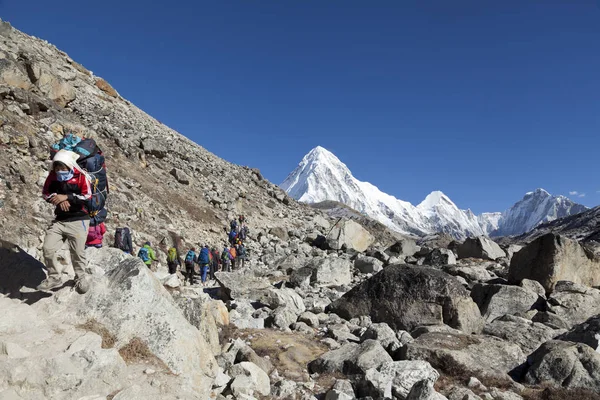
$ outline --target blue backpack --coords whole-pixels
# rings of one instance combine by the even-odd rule
[[[145,263],[150,260],[148,249],[149,248],[143,247],[139,249],[138,256],[138,257],[142,259]]]
[[[186,263],[192,263],[194,262],[195,254],[194,252],[190,250],[187,254],[185,260]]]
[[[209,251],[207,248],[203,248],[200,253],[199,258],[199,260],[201,264],[209,264],[210,260],[209,255]]]

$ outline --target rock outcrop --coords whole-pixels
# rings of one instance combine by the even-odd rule
[[[509,282],[518,283],[524,279],[531,279],[540,282],[547,292],[551,292],[554,288],[558,281],[565,280],[589,286],[596,286],[600,284],[600,261],[592,254],[574,240],[552,234],[547,234],[537,239],[513,255],[510,266],[509,275]]]

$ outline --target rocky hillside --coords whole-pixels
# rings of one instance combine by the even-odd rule
[[[108,229],[111,234],[116,226],[127,225],[133,229],[135,242],[139,245],[148,240],[168,246],[174,237],[182,237],[185,245],[204,243],[220,246],[223,242],[223,229],[231,218],[241,213],[247,215],[253,236],[266,235],[272,227],[286,230],[313,230],[312,218],[317,212],[290,199],[281,189],[264,179],[259,171],[226,162],[149,116],[125,99],[103,79],[98,77],[51,44],[23,33],[3,22],[0,27],[0,226],[3,240],[17,244],[36,258],[47,221],[52,217],[52,211],[40,198],[41,187],[48,170],[48,148],[67,131],[95,138],[106,155],[110,187]]]
[[[0,24],[0,311],[0,399],[32,400],[227,399],[237,400],[268,399],[487,400],[598,399],[600,391],[600,260],[575,240],[550,233],[522,245],[500,245],[483,236],[458,242],[448,235],[435,235],[418,241],[391,235],[378,223],[331,204],[322,207],[337,210],[339,217],[330,220],[320,210],[296,203],[257,171],[227,163],[148,116],[118,95],[112,87],[50,44],[23,34],[6,23]],[[150,270],[138,259],[111,248],[87,249],[90,291],[79,296],[70,282],[48,293],[35,290],[45,275],[39,251],[52,210],[39,196],[47,170],[48,146],[67,130],[96,138],[107,154],[111,185],[109,231],[122,224],[132,227],[137,245],[149,238],[158,244],[161,261]],[[173,244],[223,243],[226,222],[240,212],[246,215],[251,228],[249,264],[232,272],[218,272],[208,286],[184,284],[181,273],[168,274],[163,251]]]

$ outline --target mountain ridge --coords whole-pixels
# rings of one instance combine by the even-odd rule
[[[492,236],[510,236],[519,235],[531,230],[540,224],[585,211],[587,207],[573,202],[564,196],[553,196],[545,190],[540,188],[530,192],[508,209],[502,212],[490,212],[476,215],[469,209],[465,210],[458,208],[447,195],[440,191],[432,191],[416,206],[408,202],[394,197],[380,190],[373,184],[356,179],[348,167],[331,152],[321,146],[317,146],[304,156],[300,163],[288,176],[280,186],[292,197],[299,201],[307,203],[316,203],[328,200],[338,201],[374,218],[397,232],[421,236],[438,232],[448,233],[458,239],[473,236],[485,235]]]

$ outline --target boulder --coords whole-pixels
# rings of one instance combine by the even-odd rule
[[[482,315],[487,321],[492,321],[498,317],[507,314],[513,315],[520,312],[524,312],[529,310],[538,302],[539,296],[537,293],[529,291],[521,287],[495,284],[477,284],[472,288],[471,296],[478,305]]]
[[[556,337],[558,340],[582,343],[586,344],[596,351],[600,352],[600,315],[597,315],[590,318],[584,322],[575,326],[567,332],[561,335]]]
[[[347,394],[336,389],[332,389],[327,392],[327,393],[325,397],[325,400],[352,400],[356,397]]]
[[[377,273],[383,269],[383,262],[376,258],[362,255],[358,255],[354,263],[354,267],[362,273]]]
[[[41,73],[39,79],[36,84],[42,93],[61,107],[65,107],[76,98],[76,93],[73,86],[51,73],[44,70]]]
[[[386,249],[386,253],[391,256],[404,257],[408,257],[412,256],[418,252],[420,248],[413,239],[408,238],[404,238],[393,244],[393,245]]]
[[[558,387],[569,388],[585,388],[600,393],[600,354],[585,344],[560,341],[548,341],[528,357],[527,370],[523,382],[527,384],[551,384]]]
[[[328,245],[331,249],[338,250],[344,249],[355,250],[359,252],[364,252],[375,240],[373,236],[364,228],[355,221],[346,219],[342,219],[336,223],[327,236],[327,241]]]
[[[561,329],[555,329],[541,323],[531,321],[523,318],[511,316],[504,316],[496,319],[492,322],[486,324],[483,331],[484,334],[497,337],[511,343],[517,344],[521,348],[525,354],[530,354],[545,342],[554,338],[565,331]]]
[[[147,155],[148,154],[152,155],[157,158],[161,159],[166,157],[169,152],[168,146],[166,146],[166,142],[157,139],[151,138],[147,138],[141,142],[141,147]]]
[[[386,322],[391,328],[410,331],[416,327],[422,325],[443,323],[469,333],[482,331],[483,323],[479,310],[464,287],[453,277],[441,271],[430,268],[405,265],[392,265],[358,285],[328,306],[328,310],[348,319],[363,316],[370,316],[373,322]]]
[[[313,273],[313,269],[310,267],[304,267],[297,269],[293,270],[288,280],[288,285],[295,288],[301,288],[306,289],[310,287],[310,284]]]
[[[266,278],[262,277],[258,277],[248,271],[248,268],[241,271],[229,272],[216,272],[215,277],[221,288],[221,299],[225,301],[235,299],[245,299],[258,300],[264,291],[272,287],[271,282]]]
[[[319,319],[314,313],[307,311],[305,312],[304,312],[298,317],[298,321],[306,323],[309,326],[314,328],[318,328],[320,324]]]
[[[263,292],[259,300],[262,303],[268,306],[272,309],[275,309],[281,307],[285,307],[289,309],[298,316],[307,310],[302,299],[293,289],[285,288],[280,289],[270,288]]]
[[[190,183],[190,179],[188,175],[183,171],[177,168],[173,168],[170,172],[171,175],[180,183],[185,185],[189,185]]]
[[[420,381],[424,380],[429,382],[433,385],[439,377],[439,373],[426,361],[408,361],[397,361],[387,362],[375,369],[368,370],[363,381],[359,386],[359,396],[370,396],[374,398],[398,398],[402,399],[406,398],[415,384]]]
[[[281,240],[285,241],[289,240],[289,238],[288,233],[286,229],[282,227],[274,227],[269,230],[269,234],[273,235]]]
[[[547,292],[551,292],[555,287],[558,281],[565,280],[589,286],[600,286],[600,261],[589,251],[580,245],[577,241],[553,234],[546,234],[532,242],[514,255],[511,260],[508,278],[509,282],[519,284],[524,278],[539,281]]]
[[[28,77],[26,72],[19,68],[17,64],[5,58],[0,58],[0,83],[14,88],[29,89],[32,85],[30,80]]]
[[[480,236],[476,238],[468,238],[461,244],[457,248],[458,259],[470,258],[474,258],[490,260],[497,260],[495,259],[506,257],[506,253],[502,250],[498,244],[492,240],[484,236]]]
[[[270,393],[270,380],[268,375],[258,366],[250,362],[242,362],[235,365],[229,369],[228,373],[233,379],[230,385],[231,392],[238,398],[244,395],[249,396],[253,396],[256,392],[263,396],[268,396]]]
[[[339,372],[345,374],[364,374],[368,369],[377,368],[386,362],[391,362],[392,359],[379,342],[372,340],[367,340],[360,344],[350,343],[345,345],[338,349],[326,353],[308,364],[309,373],[330,373]]]
[[[492,279],[496,278],[495,274],[489,271],[482,265],[444,265],[442,268],[443,271],[453,276],[464,278],[468,282],[485,282]]]
[[[361,342],[370,339],[379,341],[382,346],[387,350],[389,354],[393,355],[402,345],[398,339],[394,330],[389,327],[386,323],[375,323],[368,326],[363,334],[360,338]]]
[[[447,265],[452,265],[456,264],[456,257],[454,253],[450,250],[441,248],[442,249],[438,248],[433,250],[425,256],[424,263],[426,265],[436,266]]]
[[[436,392],[433,386],[433,383],[428,380],[421,380],[413,385],[410,392],[406,397],[406,400],[447,400],[446,397]]]
[[[591,317],[600,313],[600,290],[586,287],[586,286],[565,281],[559,281],[556,285],[552,293],[547,302],[548,306],[548,311],[554,319],[559,318],[559,320],[565,322],[568,329],[575,325],[583,323]]]
[[[474,376],[494,376],[501,379],[508,378],[507,374],[524,362],[526,357],[520,347],[515,344],[490,336],[478,336],[462,334],[442,333],[427,333],[420,336],[400,350],[403,359],[428,361],[433,367],[450,375],[458,373]]]
[[[322,287],[332,287],[345,285],[349,285],[352,282],[351,261],[345,258],[339,257],[328,257],[326,258],[317,258],[310,262],[307,266],[312,272],[310,281],[313,286]]]
[[[217,363],[206,339],[199,330],[187,321],[173,298],[140,259],[126,255],[122,251],[112,248],[104,248],[88,253],[90,270],[104,272],[94,275],[90,291],[82,296],[73,296],[70,290],[60,291],[52,297],[38,301],[33,307],[57,315],[73,309],[80,318],[94,319],[107,328],[116,338],[116,346],[120,348],[128,344],[132,339],[137,338],[147,345],[149,350],[175,374],[182,374],[190,381],[203,397],[207,395],[216,372]]]

